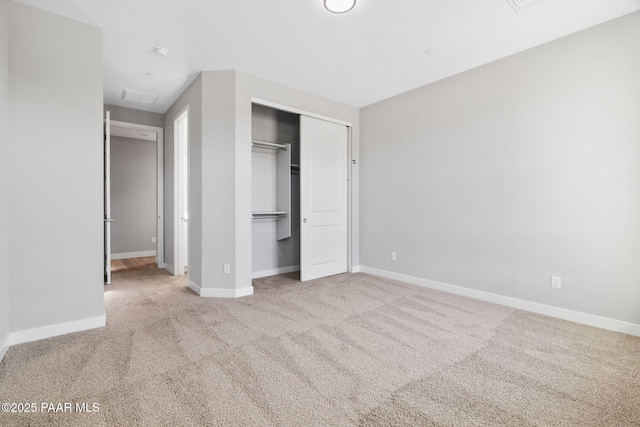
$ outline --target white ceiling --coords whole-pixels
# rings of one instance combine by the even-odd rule
[[[506,0],[359,0],[355,9],[343,15],[331,14],[324,9],[322,0],[110,0],[19,0],[24,3],[104,28],[104,103],[164,113],[201,70],[236,69],[358,107],[372,103],[584,29],[640,9],[640,0],[544,0],[516,13]],[[159,96],[158,102],[152,106],[120,100],[124,88]],[[157,44],[170,50],[168,57],[156,56],[152,50]]]

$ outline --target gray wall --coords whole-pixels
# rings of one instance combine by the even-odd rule
[[[640,13],[636,13],[367,107],[362,110],[361,265],[639,324],[640,320],[640,148]],[[562,291],[550,288],[550,275],[562,276]],[[390,260],[390,251],[397,252],[397,261]]]
[[[157,245],[151,241],[156,235],[156,142],[152,141],[120,137],[111,137],[111,216],[117,220],[112,224],[112,254],[155,251]]]
[[[133,123],[150,126],[163,127],[164,125],[164,115],[162,114],[128,108],[105,104],[103,109],[106,111],[110,111],[111,115],[111,120]]]
[[[236,238],[236,197],[238,184],[236,174],[236,136],[235,131],[236,115],[236,73],[232,71],[204,71],[202,75],[202,113],[201,180],[202,186],[199,193],[190,193],[194,198],[200,195],[201,209],[202,259],[207,261],[201,264],[202,279],[199,284],[202,288],[229,289],[250,286],[250,282],[246,282],[241,286],[236,286],[236,280],[238,267],[236,261],[238,245]],[[223,274],[224,263],[230,264],[231,268],[230,274]],[[244,179],[250,179],[248,174]]]
[[[165,246],[167,255],[164,261],[173,267],[174,261],[173,252],[174,248],[173,227],[174,192],[172,183],[174,179],[174,119],[189,105],[189,280],[202,288],[235,289],[235,189],[235,72],[231,71],[203,72],[187,89],[165,114],[165,205],[166,231]],[[231,264],[231,274],[223,274],[224,263]]]
[[[8,55],[9,45],[9,8],[7,0],[0,0],[0,202],[0,333],[0,361],[10,332],[9,301],[10,294],[9,287],[9,228],[10,224],[8,212],[8,203],[10,199],[9,190],[9,175],[8,146],[9,142],[8,133],[8,113],[9,59]]]
[[[277,219],[253,220],[252,225],[252,271],[257,272],[274,270],[279,268],[300,266],[300,199],[299,174],[291,174],[291,237],[283,240],[277,240]],[[252,138],[261,141],[291,144],[292,164],[299,164],[300,120],[300,115],[285,112],[259,105],[254,105],[252,111]],[[252,152],[252,211],[271,211],[276,210],[276,197],[277,193],[276,176],[277,171],[276,158],[276,150],[255,148]]]
[[[203,289],[234,290],[250,288],[252,278],[251,167],[252,97],[258,98],[353,123],[353,155],[358,156],[359,124],[359,109],[236,71],[204,71],[165,114],[165,183],[173,182],[173,120],[185,106],[190,105],[189,206],[190,215],[189,254],[189,279]],[[166,247],[167,263],[172,262],[173,240],[173,187],[167,184],[165,188]],[[358,173],[355,167],[353,178],[354,185],[353,212],[358,219]],[[355,236],[354,259],[358,259],[358,225],[356,220],[353,227]],[[231,264],[231,274],[223,274],[224,263]]]
[[[202,163],[201,159],[202,145],[202,77],[198,76],[165,114],[164,131],[164,209],[165,261],[172,269],[175,265],[174,254],[174,164],[175,160],[174,135],[174,120],[188,105],[189,109],[189,161],[189,179],[188,183],[189,199],[189,280],[197,284],[201,283],[202,248],[201,221],[201,197],[197,196],[201,193],[201,186]]]
[[[12,332],[103,316],[103,182],[102,145],[103,124],[102,73],[102,30],[15,2],[10,2],[9,96],[10,144],[9,150],[11,185],[7,208],[10,216],[10,311]]]

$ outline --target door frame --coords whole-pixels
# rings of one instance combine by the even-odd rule
[[[157,217],[156,244],[156,261],[159,268],[165,268],[164,243],[164,151],[164,129],[161,127],[152,126],[120,121],[110,120],[111,127],[117,127],[157,133],[156,144],[156,164],[157,174],[156,181],[157,193],[156,197],[157,201],[157,209],[156,213]]]
[[[111,273],[111,224],[112,220],[111,215],[111,168],[110,164],[111,138],[111,129],[110,110],[105,112],[104,126],[103,161],[103,172],[104,180],[103,185],[104,203],[103,207],[104,221],[104,246],[103,244],[104,260],[103,264],[104,272],[104,283],[110,285],[112,280]]]
[[[186,116],[189,120],[189,105],[188,105],[176,115],[173,120],[173,130],[174,136],[173,143],[174,165],[173,163],[174,179],[174,198],[173,202],[174,218],[173,224],[174,240],[173,255],[174,253],[174,264],[172,274],[175,276],[182,276],[189,267],[189,251],[187,248],[187,258],[185,263],[179,263],[180,251],[180,225],[181,215],[179,211],[179,199],[183,194],[181,183],[184,177],[180,174],[184,171],[187,175],[187,186],[189,186],[189,173],[190,163],[187,157],[187,170],[183,171],[179,165],[181,157],[179,143],[177,122]],[[189,154],[189,122],[187,122],[187,151]],[[190,224],[187,229],[189,234],[191,229]],[[189,239],[187,236],[187,246],[189,243]],[[187,193],[187,204],[189,200]],[[188,205],[187,212],[189,212]]]
[[[353,188],[354,184],[353,175],[353,165],[357,164],[353,156],[353,123],[335,118],[322,115],[297,108],[277,103],[263,99],[252,97],[251,103],[273,108],[278,110],[306,116],[346,126],[347,128],[347,156],[349,157],[344,160],[348,162],[347,167],[347,177],[348,181],[347,190],[347,268],[349,273],[354,273],[359,271],[359,267],[354,265],[353,260],[353,249],[354,235],[357,229],[353,212]]]

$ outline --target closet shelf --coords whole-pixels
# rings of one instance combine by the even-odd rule
[[[276,236],[277,240],[283,240],[291,237],[291,143],[282,144],[251,139],[253,147],[257,147],[269,149],[275,151],[275,156],[268,156],[276,158],[269,161],[275,160],[275,167],[276,189],[275,193],[276,199],[274,204],[266,205],[260,202],[254,209],[258,206],[268,206],[272,207],[273,211],[252,212],[252,220],[275,219],[276,231]],[[264,156],[263,152],[255,150],[251,155]]]
[[[278,218],[287,218],[289,213],[285,212],[274,211],[272,212],[253,212],[252,215],[252,219],[259,219]]]
[[[252,140],[252,146],[254,146],[264,148],[268,148],[278,150],[287,150],[289,149],[287,144],[282,144],[267,142],[255,140]]]

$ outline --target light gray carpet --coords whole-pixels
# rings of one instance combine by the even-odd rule
[[[160,270],[114,274],[114,284],[105,290],[108,327],[12,347],[0,367],[0,402],[99,403],[98,413],[0,414],[0,425],[112,425],[181,426],[185,425],[262,426],[369,426],[492,425],[515,426],[640,426],[640,339],[362,274],[347,274],[300,284],[294,274],[254,281],[255,295],[235,300],[201,299],[187,289],[184,278],[175,278]]]

